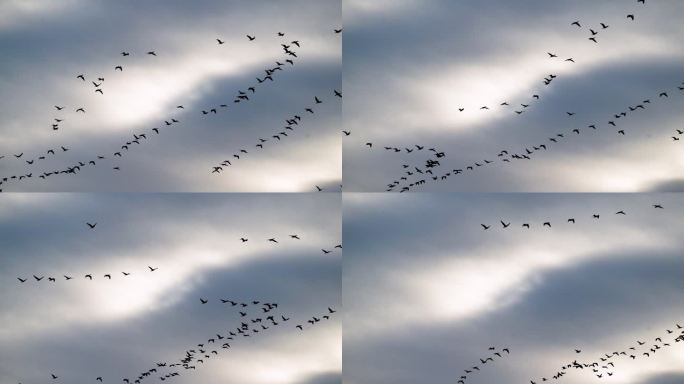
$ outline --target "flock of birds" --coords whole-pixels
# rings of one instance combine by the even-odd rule
[[[562,378],[572,370],[584,372],[590,372],[598,379],[606,379],[613,376],[621,360],[633,361],[639,359],[652,359],[657,354],[674,345],[668,341],[667,337],[674,337],[671,342],[675,343],[684,342],[684,327],[675,323],[673,329],[666,329],[665,334],[655,337],[652,341],[642,340],[637,340],[631,345],[627,347],[606,353],[601,354],[598,358],[587,361],[579,361],[576,359],[573,361],[561,366],[553,375],[535,380],[530,380],[530,384],[535,384],[552,380],[558,380]],[[575,354],[582,354],[582,349],[574,349]]]
[[[495,347],[488,347],[489,356],[479,358],[479,363],[471,366],[463,370],[464,374],[460,376],[457,382],[459,384],[466,384],[468,377],[473,375],[485,368],[490,366],[494,363],[495,359],[500,359],[506,357],[510,354],[510,348],[506,347],[499,350]],[[490,363],[490,365],[486,364]]]
[[[500,220],[500,224],[503,229],[508,229],[512,224],[512,222],[507,222],[503,220]],[[542,229],[544,227],[552,228],[552,221],[544,221],[541,225]],[[567,218],[566,223],[569,224],[576,224],[577,222],[574,216],[570,218]],[[665,210],[664,206],[661,204],[652,204],[652,209],[658,209]],[[599,213],[592,213],[592,220],[600,220],[601,214]],[[624,210],[620,210],[616,212],[615,211],[614,215],[622,216],[626,216],[627,214]],[[528,229],[532,229],[530,223],[526,222],[525,223],[521,223],[520,227]],[[492,224],[479,224],[485,230],[489,230],[492,226]]]
[[[329,254],[342,249],[342,244],[337,244],[331,247],[324,248],[320,249],[323,254]],[[275,236],[262,240],[269,243],[278,244],[281,242]],[[107,273],[102,276],[103,279],[112,280],[113,277],[119,276],[118,273]],[[87,273],[82,278],[91,281],[99,276],[92,273]],[[37,282],[41,282],[45,280],[46,275],[37,276],[36,274],[32,274],[33,279]],[[297,234],[291,234],[287,236],[289,240],[301,240],[301,237]],[[63,274],[64,281],[74,280],[74,274]],[[25,283],[30,280],[30,277],[17,277],[17,280],[21,283]],[[86,222],[87,227],[91,230],[95,229],[98,223],[92,223]],[[153,267],[148,265],[146,271],[153,272],[157,271],[160,267]],[[58,278],[51,276],[47,276],[47,282],[51,282],[56,283]],[[120,271],[120,273],[124,278],[130,276],[133,272]],[[238,240],[243,244],[248,242],[250,238],[242,237]]]
[[[259,137],[254,147],[261,151],[269,140],[274,143],[278,143],[290,137],[289,135],[295,132],[295,128],[299,126],[299,124],[303,122],[302,116],[311,115],[315,114],[313,106],[307,106],[304,110],[304,114],[295,114],[285,119],[285,124],[283,128],[279,128],[273,135],[268,138]],[[237,153],[233,153],[231,158],[223,160],[219,165],[212,167],[211,173],[221,173],[224,169],[223,167],[231,166],[233,161],[234,162],[243,158],[250,153],[242,147]],[[322,104],[323,100],[317,96],[314,96],[314,105]],[[335,97],[342,98],[342,94],[339,90],[333,89],[333,94]]]
[[[504,163],[511,164],[517,161],[525,161],[532,160],[535,155],[540,155],[553,149],[554,145],[559,145],[583,133],[597,132],[603,126],[596,121],[584,127],[569,128],[565,131],[558,132],[542,141],[525,146],[522,150],[518,151],[503,149],[491,157],[464,164],[442,164],[447,154],[443,151],[439,151],[434,148],[430,148],[431,156],[421,165],[403,164],[404,174],[387,185],[387,192],[393,191],[406,192],[417,186],[425,184],[430,181],[444,181],[454,176],[468,174],[485,167]],[[670,91],[664,90],[658,93],[655,99],[645,98],[638,102],[610,115],[604,123],[603,127],[614,128],[618,137],[627,135],[627,129],[617,125],[639,110],[645,110],[657,100],[665,100],[670,98]],[[679,142],[679,136],[684,135],[684,130],[677,129],[671,139]],[[398,147],[384,147],[387,151],[396,152],[402,152]],[[437,173],[437,169],[443,166],[450,169],[442,173]],[[678,91],[684,91],[684,82],[677,86]],[[425,147],[416,145],[417,151]],[[408,153],[413,152],[413,149],[405,148]],[[414,176],[415,180],[409,181],[410,176]],[[372,143],[365,144],[372,149]]]
[[[2,192],[2,186],[15,182],[31,179],[35,176],[44,180],[50,177],[60,175],[74,175],[89,167],[94,167],[104,161],[122,159],[128,151],[161,133],[163,129],[180,123],[179,119],[174,116],[168,116],[161,125],[152,128],[148,131],[134,134],[121,143],[121,146],[109,155],[101,154],[89,159],[79,161],[63,168],[52,169],[38,173],[33,171],[0,178],[0,192]],[[244,89],[238,90],[233,99],[232,104],[244,103],[250,100],[250,96],[256,93],[259,86],[273,82],[277,73],[295,65],[295,61],[298,57],[295,49],[301,47],[301,43],[298,39],[280,44],[286,58],[276,60],[275,65],[265,68],[263,77],[256,76],[255,82]],[[28,159],[24,156],[24,152],[15,153],[12,157],[20,161],[24,161],[27,167],[37,165],[61,153],[67,152],[71,148],[60,145],[59,149],[49,148],[42,153]],[[104,94],[101,87],[104,83],[104,77],[98,75],[93,79],[87,78],[85,74],[77,74],[76,79],[87,84],[89,79],[95,87],[97,93]],[[222,110],[228,108],[231,102],[228,102],[209,107],[200,111],[203,116],[217,114]],[[65,117],[60,116],[52,126],[53,130],[57,131],[61,122],[65,121]],[[80,114],[86,114],[86,107],[78,107],[75,111]],[[123,72],[124,65],[115,65],[114,72]],[[120,171],[121,167],[116,164],[112,164],[112,171]],[[175,111],[181,111],[186,110],[184,105],[177,105]],[[59,112],[65,109],[65,106],[55,105],[55,109]],[[148,51],[147,55],[157,57],[156,51]],[[225,40],[216,39],[219,46],[225,44]],[[120,54],[125,58],[132,54],[125,51]],[[247,35],[248,41],[254,41],[256,36]],[[342,96],[340,91],[334,90],[333,94],[338,97]],[[273,138],[277,136],[281,138],[288,135],[278,132]],[[278,38],[285,38],[285,33],[277,32]],[[340,34],[343,29],[334,29],[334,34]],[[309,107],[304,113],[313,113],[313,109]],[[294,124],[289,124],[291,130]],[[6,157],[2,155],[0,160]],[[317,103],[321,100],[316,98]]]
[[[564,131],[558,132],[544,141],[528,144],[523,150],[515,151],[508,149],[503,149],[491,157],[464,164],[446,164],[446,152],[433,146],[428,151],[423,149],[431,146],[425,144],[408,146],[382,145],[386,152],[400,154],[428,154],[427,159],[421,164],[402,164],[403,174],[386,184],[386,191],[390,192],[394,191],[407,192],[428,182],[445,181],[454,176],[470,173],[488,166],[504,163],[511,163],[522,160],[532,160],[535,155],[549,151],[554,146],[583,133],[598,131],[603,125],[595,121],[583,127],[575,127]],[[638,102],[610,115],[603,124],[606,128],[613,128],[619,137],[628,135],[628,131],[620,124],[625,118],[638,111],[647,109],[655,101],[668,99],[673,92],[684,91],[684,82],[678,84],[673,90],[662,90],[651,97],[645,97]],[[534,93],[528,101],[520,103],[520,107],[514,108],[513,102],[505,101],[498,104],[502,108],[509,108],[518,115],[522,114],[536,102],[541,99],[539,93]],[[590,39],[596,40],[600,32],[609,28],[608,24],[600,22],[599,26],[589,28]],[[550,60],[561,60],[571,63],[575,63],[575,58],[571,57],[563,58],[558,54],[553,52],[545,52]],[[684,130],[678,128],[669,139],[674,142],[679,141]],[[543,79],[544,86],[549,86],[559,75],[551,74]],[[567,110],[565,114],[567,118],[576,118],[579,112]],[[571,23],[571,26],[583,29],[582,22],[578,20]],[[367,142],[363,144],[370,149],[374,148],[374,142]],[[635,13],[629,13],[626,20],[635,20]],[[486,105],[476,108],[482,110],[490,110],[490,106]],[[466,107],[458,107],[459,112],[464,112]],[[438,170],[444,168],[448,169],[444,171]]]
[[[183,371],[192,372],[200,368],[212,359],[216,359],[240,344],[242,340],[262,336],[288,324],[299,332],[307,330],[331,319],[337,311],[330,306],[323,312],[312,316],[297,324],[289,323],[292,317],[279,312],[279,304],[275,302],[269,302],[261,300],[252,300],[244,301],[229,299],[220,299],[225,304],[229,304],[231,308],[237,308],[240,316],[238,322],[234,328],[217,332],[205,340],[185,350],[181,356],[175,360],[169,361],[156,361],[147,368],[132,378],[126,377],[112,381],[129,384],[139,384],[147,379],[156,378],[161,381],[171,380],[182,375]],[[62,375],[53,373],[49,374],[53,381],[59,382]],[[94,382],[106,382],[105,376],[94,376]],[[203,305],[207,303],[204,299],[200,299]]]

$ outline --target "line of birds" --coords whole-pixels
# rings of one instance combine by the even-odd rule
[[[337,244],[328,248],[322,248],[321,251],[324,254],[329,254],[338,249],[342,250],[342,244]],[[266,242],[278,244],[280,243],[276,237],[266,238]],[[118,276],[118,274],[108,273],[103,275],[104,280],[105,279],[111,280],[113,276]],[[90,272],[89,274],[85,274],[83,278],[92,281],[96,276]],[[32,275],[36,282],[43,281],[46,276],[38,276],[34,274]],[[26,283],[31,277],[16,277],[20,283]],[[287,237],[293,240],[302,240],[298,234],[292,234]],[[48,276],[47,282],[57,282],[57,278],[52,276]],[[65,281],[73,280],[73,274],[71,275],[63,275]],[[250,240],[244,236],[239,239],[241,243],[246,243]],[[148,266],[149,271],[152,272],[158,271],[159,267],[154,267]],[[125,278],[133,273],[131,272],[126,272],[122,271],[121,273]],[[94,229],[97,224],[86,223],[91,230]]]
[[[638,359],[653,358],[658,352],[673,346],[666,339],[667,336],[674,336],[673,343],[684,342],[684,327],[678,324],[674,324],[674,329],[666,329],[665,334],[654,338],[652,344],[644,340],[635,340],[635,343],[627,347],[613,351],[609,353],[603,353],[597,358],[587,362],[578,361],[577,359],[562,366],[551,376],[535,380],[530,380],[530,384],[535,384],[552,380],[559,380],[571,370],[576,370],[582,372],[589,372],[599,379],[605,379],[614,375],[620,360],[628,359],[631,362]],[[582,354],[582,349],[574,349],[575,354]]]
[[[508,229],[512,224],[512,222],[505,222],[504,220],[500,220],[500,222],[502,229]],[[542,223],[541,227],[545,227],[552,228],[552,221],[546,221]],[[566,224],[576,224],[576,219],[573,217],[566,219]],[[654,209],[664,209],[663,204],[651,204]],[[592,213],[592,219],[596,220],[600,219],[601,215],[600,213]],[[481,224],[480,225],[484,230],[489,230],[493,225]],[[627,214],[624,210],[620,210],[614,213],[618,215],[626,216]],[[530,229],[531,227],[530,223],[522,223],[520,227]]]
[[[102,155],[97,155],[97,158],[86,161],[81,161],[65,168],[44,172],[37,177],[44,179],[51,176],[60,175],[72,175],[81,171],[83,167],[92,166],[96,166],[97,161],[107,159]],[[145,140],[149,139],[148,135],[156,134],[160,134],[161,127],[155,127],[148,132],[137,134],[133,134],[133,139],[126,141],[119,150],[113,153],[112,158],[122,158],[126,151],[130,150],[134,144],[139,145]],[[245,91],[239,90],[233,102],[238,103],[248,101],[247,91],[253,90],[256,92],[256,86],[266,81],[257,77],[257,82],[251,86]],[[19,181],[33,177],[33,171],[22,175],[14,175],[10,177],[3,177],[0,181],[0,186],[11,181]],[[267,73],[266,77],[272,81],[276,71],[281,70],[284,65],[276,60],[276,66],[263,70]],[[181,122],[175,118],[164,120],[164,126],[167,127]],[[282,48],[288,56],[297,54],[291,50],[289,44]],[[284,61],[294,66],[294,60],[288,59]],[[178,105],[175,110],[180,110],[185,109],[183,105]],[[54,155],[56,151],[49,149],[46,153]],[[219,108],[227,108],[229,104],[221,104]],[[113,170],[117,171],[120,170],[120,166],[114,166]],[[62,147],[63,152],[67,152],[70,148]],[[13,156],[19,159],[24,153]],[[300,45],[299,41],[294,41],[298,46]],[[1,160],[5,156],[0,156]]]
[[[465,384],[469,376],[481,371],[488,362],[494,363],[495,358],[504,358],[510,354],[510,348],[505,347],[498,351],[496,347],[489,347],[488,349],[489,355],[483,358],[482,357],[478,358],[480,363],[463,370],[465,374],[462,374],[457,382],[459,384]]]
[[[583,132],[591,132],[598,131],[601,125],[597,123],[593,123],[584,128],[572,128],[548,138],[547,142],[525,146],[524,152],[515,152],[501,149],[494,159],[485,159],[469,164],[464,167],[455,168],[440,175],[435,175],[434,169],[443,165],[437,157],[427,159],[423,169],[416,167],[421,173],[433,175],[431,178],[425,178],[409,183],[407,176],[411,176],[413,172],[393,181],[387,185],[387,191],[394,191],[400,186],[400,192],[405,192],[416,186],[424,184],[428,181],[439,181],[446,180],[450,177],[476,170],[481,167],[496,164],[497,160],[502,163],[511,163],[516,160],[532,160],[535,153],[542,153],[548,151],[552,146],[570,138],[579,135]],[[639,110],[646,110],[648,106],[654,103],[651,98],[647,98],[636,104],[628,106],[623,110],[610,116],[607,120],[606,126],[617,128],[617,136],[626,136],[626,129],[618,127],[618,119],[624,119]],[[664,90],[657,93],[656,101],[663,100],[669,100],[671,91]],[[684,82],[677,86],[678,91],[684,91]],[[677,135],[684,135],[684,130],[677,130]],[[403,168],[407,168],[406,163]]]
[[[91,281],[98,276],[91,273],[83,275],[83,279],[87,279]],[[111,280],[113,276],[118,276],[118,274],[109,273],[105,274],[101,278]],[[36,282],[43,281],[46,276],[41,276],[39,277],[34,274],[32,275]],[[20,283],[24,283],[30,279],[25,277],[17,277]],[[75,276],[63,275],[65,281],[73,280]],[[48,276],[47,281],[50,282],[56,282],[58,279],[52,276]],[[158,271],[159,267],[148,266],[149,271],[152,272]],[[131,276],[132,272],[128,272],[122,271],[121,274],[125,277]]]
[[[270,140],[274,143],[278,143],[290,136],[287,131],[290,131],[290,134],[295,132],[295,127],[297,127],[303,122],[303,118],[299,114],[295,114],[285,120],[285,125],[282,131],[276,131],[271,137],[267,138],[259,137],[255,147],[260,150],[264,149],[265,144]],[[242,147],[238,152],[233,154],[231,158],[223,160],[219,165],[213,166],[211,173],[221,173],[224,169],[223,167],[234,165],[231,163],[244,158],[250,153]],[[314,115],[314,106],[309,106],[304,109],[304,116],[308,114]],[[321,104],[324,102],[317,96],[314,96],[314,105]],[[333,95],[339,98],[343,98],[341,92],[333,89]]]

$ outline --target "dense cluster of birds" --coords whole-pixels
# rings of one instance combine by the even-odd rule
[[[674,343],[684,342],[684,327],[675,323],[673,329],[666,329],[665,334],[655,337],[652,341],[644,340],[635,340],[632,345],[602,354],[597,358],[586,361],[579,361],[576,359],[562,366],[552,375],[538,379],[534,379],[530,380],[530,384],[535,384],[552,380],[559,380],[572,370],[588,373],[590,373],[599,379],[607,379],[614,375],[621,362],[625,360],[630,361],[654,358],[660,352],[668,348],[672,347]],[[575,354],[582,354],[582,349],[574,349]],[[673,337],[671,343],[668,337]]]
[[[240,344],[240,340],[262,336],[287,325],[301,332],[316,326],[322,322],[329,320],[338,311],[329,306],[324,312],[311,316],[297,325],[292,318],[292,316],[279,312],[279,304],[275,302],[255,300],[220,299],[231,308],[236,308],[240,318],[234,328],[217,332],[208,338],[185,350],[178,359],[170,361],[155,361],[146,369],[131,378],[113,379],[117,382],[122,382],[128,384],[139,384],[146,380],[155,378],[161,381],[165,381],[181,376],[183,371],[192,372],[200,368],[211,359],[216,359]],[[57,381],[61,376],[51,372],[51,378]],[[104,382],[105,378],[101,376],[96,376],[95,381]],[[206,303],[205,299],[201,299],[202,304]]]
[[[508,229],[513,223],[510,221],[506,222],[503,218],[500,223],[502,229]],[[538,222],[535,226],[537,227],[545,227],[552,228],[552,221],[543,221],[540,226]],[[570,217],[565,220],[565,224],[576,224],[579,219],[577,219],[574,217]],[[599,220],[601,217],[601,213],[593,213],[590,220]],[[532,225],[528,222],[520,223],[521,228],[531,229]],[[627,214],[625,210],[618,210],[613,214],[620,216],[626,216]],[[652,204],[652,208],[656,209],[665,210],[664,206],[661,204]],[[479,224],[485,230],[489,230],[493,224]]]
[[[487,356],[479,358],[479,363],[471,366],[463,370],[464,375],[462,373],[457,382],[459,384],[466,384],[468,377],[474,375],[478,372],[494,363],[495,359],[500,359],[506,357],[510,354],[510,348],[506,347],[502,348],[499,350],[495,347],[489,347],[488,350],[489,354]],[[486,364],[491,363],[488,365]]]
[[[99,154],[92,158],[76,162],[63,168],[52,169],[41,172],[28,171],[24,173],[0,178],[0,192],[2,192],[2,186],[8,184],[37,177],[44,180],[52,176],[63,175],[74,175],[89,167],[93,167],[107,160],[118,160],[123,158],[127,152],[162,132],[166,128],[180,123],[180,119],[175,116],[168,116],[162,124],[145,132],[136,133],[120,144],[122,145],[110,154]],[[258,86],[273,82],[277,73],[295,65],[295,61],[298,56],[295,49],[301,47],[301,40],[294,40],[280,44],[286,58],[276,60],[274,66],[270,66],[264,69],[265,75],[261,77],[257,76],[254,83],[243,89],[237,91],[233,99],[232,104],[244,103],[250,100],[250,96],[257,92]],[[42,161],[54,156],[59,153],[67,152],[71,148],[64,146],[60,146],[61,150],[53,148],[48,148],[42,153],[29,159],[24,158],[24,152],[13,154],[13,158],[23,161],[29,166],[37,165]],[[211,106],[201,110],[202,116],[217,114],[222,110],[228,108],[231,102],[227,102],[215,106]],[[96,91],[101,94],[104,77],[97,75],[97,81],[87,78],[85,74],[80,74],[75,77],[78,81],[86,83],[90,79],[96,86]],[[177,105],[174,111],[185,111],[185,105]],[[86,114],[85,107],[76,108],[76,113]],[[123,72],[123,65],[115,65],[114,71]],[[157,57],[157,51],[147,51],[146,55]],[[112,170],[117,172],[121,169],[119,165],[113,163]],[[124,51],[120,55],[125,58],[131,56],[131,52]],[[247,34],[248,41],[254,41],[256,37]],[[218,45],[225,45],[225,40],[217,39]],[[55,107],[59,112],[66,107],[56,105]],[[334,90],[334,95],[340,97],[342,92]],[[64,117],[55,120],[57,124],[64,121]],[[284,33],[278,32],[277,37],[284,38]],[[334,29],[334,33],[340,34],[342,29]],[[305,113],[312,112],[312,108],[307,108]],[[57,130],[59,125],[53,125],[52,129]],[[279,137],[287,136],[277,133]],[[6,158],[3,154],[0,159]]]
[[[254,147],[258,150],[263,150],[269,141],[275,144],[279,143],[289,137],[303,121],[302,116],[310,115],[314,115],[315,111],[315,106],[306,106],[303,114],[294,114],[284,120],[285,124],[283,128],[280,128],[267,138],[259,137]],[[231,158],[223,160],[219,165],[213,166],[211,173],[221,173],[224,169],[224,167],[231,166],[237,160],[244,159],[249,153],[248,149],[242,148],[235,153],[233,153]],[[314,105],[322,104],[323,100],[317,96],[313,97]],[[343,98],[341,92],[333,89],[333,95],[339,98]]]

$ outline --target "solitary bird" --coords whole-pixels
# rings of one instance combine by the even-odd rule
[[[250,40],[248,41],[252,41],[255,40],[255,36],[246,35],[246,37]]]
[[[157,268],[159,267],[155,268],[154,268],[150,266],[147,267],[149,268],[151,272],[153,272],[159,269]]]
[[[86,224],[87,224],[90,229],[94,229],[96,227],[97,223],[93,223],[93,224],[87,222]]]

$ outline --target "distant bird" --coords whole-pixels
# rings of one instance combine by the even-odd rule
[[[549,58],[556,58],[559,57],[555,54],[548,52],[547,53],[549,56]]]
[[[594,43],[598,43],[596,39],[597,38],[591,37],[588,39],[594,42]]]
[[[274,238],[269,238],[268,241],[271,242],[278,243],[278,241]]]
[[[225,41],[223,41],[217,38],[218,39],[216,39],[219,45],[221,45],[225,43]]]
[[[625,212],[621,210],[621,211],[616,212],[616,214],[626,215],[626,213]]]
[[[662,205],[658,204],[654,204],[653,207],[657,209],[664,209]]]
[[[117,66],[114,68],[116,72],[116,70],[123,71],[123,70],[122,66]]]
[[[509,227],[511,223],[509,222],[510,223],[506,223],[502,220],[499,222],[502,224],[503,228],[505,228]]]
[[[530,227],[531,226],[527,223],[522,224],[522,227],[525,227],[529,229]]]
[[[332,252],[331,251],[323,249],[321,249],[324,254],[328,254]]]
[[[86,224],[87,224],[90,229],[94,229],[97,224],[98,223],[94,223],[92,224],[87,222]]]
[[[18,277],[17,279],[22,283],[26,282],[27,280],[28,279],[23,279]]]
[[[59,377],[53,374],[51,374],[52,379],[56,379]]]
[[[343,129],[342,133],[343,132],[345,136],[348,136],[352,133],[349,131],[344,131]]]
[[[91,274],[87,274],[83,277],[86,278],[87,278],[91,280],[91,282],[93,278]]]
[[[125,57],[125,56],[129,56],[130,54],[130,53],[123,51],[125,52],[121,52],[121,55]]]
[[[341,92],[340,92],[336,90],[334,90],[334,95],[338,97],[342,98],[342,96]]]
[[[150,266],[147,267],[149,268],[151,272],[153,272],[159,269],[157,268],[159,267],[155,268],[154,268]]]
[[[338,34],[342,32],[344,30],[341,28],[339,29],[334,29],[334,33]]]
[[[149,55],[156,56],[157,56],[155,51],[150,51],[146,53]]]
[[[255,36],[246,35],[246,37],[250,40],[248,41],[252,41],[255,40]]]
[[[580,22],[579,21],[575,21],[571,23],[571,25],[575,25],[580,28],[581,28]]]
[[[546,226],[551,227],[551,226],[550,222],[545,222],[544,221],[543,226]]]
[[[103,277],[107,278],[111,280],[111,275],[109,274],[105,274]]]
[[[566,221],[573,223],[574,224],[575,223],[575,219],[573,218],[571,218]]]
[[[290,235],[290,237],[294,239],[299,239],[297,240],[301,239],[297,236],[299,235],[294,234],[296,235]]]
[[[600,23],[600,24],[603,29],[607,29],[609,26],[609,25],[602,23]]]
[[[206,304],[208,302],[208,298],[207,300],[200,298],[200,300],[202,304]]]
[[[364,144],[370,148],[372,148],[372,143],[370,142],[366,142],[368,143]]]
[[[633,22],[635,19],[635,18],[633,14],[629,14],[628,13],[627,18],[632,20]]]
[[[240,238],[241,242],[243,242],[243,243],[248,241],[248,239],[246,238]]]
[[[488,230],[491,226],[488,226],[484,224],[481,224],[481,226],[482,226],[484,230]]]

